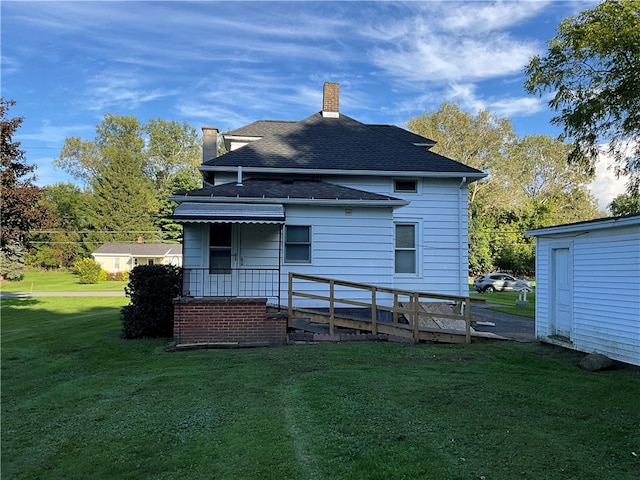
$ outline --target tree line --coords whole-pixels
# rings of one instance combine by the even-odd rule
[[[40,188],[35,185],[35,166],[27,164],[25,154],[13,137],[23,118],[8,118],[8,109],[16,103],[11,100],[1,100],[2,134],[2,276],[6,279],[20,278],[25,264],[48,268],[71,267],[77,260],[88,256],[103,242],[132,242],[141,237],[148,242],[181,242],[182,228],[170,219],[174,205],[168,200],[172,194],[197,188],[203,185],[198,170],[202,156],[201,140],[196,129],[185,123],[151,118],[145,125],[133,116],[107,114],[96,128],[95,138],[88,140],[77,137],[67,137],[54,165],[68,173],[76,181],[55,184]]]

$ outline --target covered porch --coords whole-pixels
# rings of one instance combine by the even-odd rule
[[[267,315],[267,305],[281,305],[281,274],[283,235],[285,212],[282,204],[202,203],[184,202],[174,210],[174,220],[185,225],[183,244],[184,257],[183,282],[180,297],[174,300],[174,337],[178,345],[257,346],[283,344],[286,338],[286,318],[282,315]]]

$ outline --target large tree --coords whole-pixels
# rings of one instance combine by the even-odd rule
[[[192,177],[197,181],[200,177],[198,167],[202,161],[202,143],[197,131],[185,122],[181,124],[175,121],[168,121],[161,119],[150,119],[144,128],[148,139],[147,144],[147,150],[148,156],[146,160],[148,174],[154,181],[157,187],[163,189],[170,189],[172,179],[177,175],[182,175],[186,174]]]
[[[437,111],[428,111],[421,115],[407,120],[407,127],[414,132],[437,142],[431,150],[485,172],[489,172],[504,161],[506,148],[515,137],[513,126],[508,119],[493,115],[487,110],[480,111],[476,115],[461,111],[457,104],[445,102]],[[469,202],[474,202],[480,193],[486,186],[486,181],[478,181],[471,185]]]
[[[492,172],[493,182],[500,186],[497,192],[507,192],[511,197],[511,202],[504,201],[513,208],[527,209],[533,204],[547,207],[550,216],[549,221],[560,223],[589,219],[598,217],[597,200],[590,194],[588,186],[595,176],[590,169],[585,169],[580,165],[566,162],[572,147],[566,143],[547,135],[528,135],[516,139],[508,148],[508,161]],[[544,225],[531,225],[535,227]]]
[[[157,197],[160,206],[159,214],[155,223],[162,235],[163,240],[178,242],[182,236],[182,226],[171,221],[171,215],[177,203],[169,201],[169,196],[179,192],[202,187],[201,177],[198,168],[202,160],[202,143],[197,131],[185,122],[181,124],[175,121],[168,121],[160,119],[150,119],[145,128],[147,136],[147,147],[146,172],[155,185]]]
[[[96,130],[98,135],[96,142],[101,158],[96,175],[92,178],[90,183],[93,194],[89,219],[90,223],[96,232],[92,237],[96,242],[115,241],[134,241],[138,236],[153,237],[156,230],[154,224],[159,208],[152,182],[143,172],[145,163],[144,142],[142,135],[142,127],[135,117],[108,114]]]
[[[527,79],[524,86],[529,93],[541,95],[549,91],[554,95],[549,102],[550,107],[558,113],[551,121],[563,127],[565,137],[574,140],[570,160],[592,165],[596,156],[602,152],[600,145],[608,142],[616,174],[628,176],[628,191],[637,193],[640,188],[640,87],[640,0],[608,0],[593,8],[561,22],[557,29],[557,35],[549,41],[546,55],[533,57],[526,69]]]
[[[621,194],[614,198],[612,202],[607,207],[613,216],[619,216],[640,214],[640,194]]]
[[[201,187],[201,178],[197,168],[201,161],[201,141],[196,130],[185,122],[168,121],[150,119],[147,124],[142,124],[133,116],[126,117],[108,114],[96,128],[96,137],[89,141],[74,136],[66,139],[55,165],[85,183],[93,193],[95,201],[93,205],[97,210],[93,218],[100,229],[117,228],[113,218],[103,219],[103,215],[116,205],[116,196],[122,195],[123,208],[133,198],[137,198],[135,205],[130,205],[127,210],[116,212],[120,224],[125,225],[123,213],[128,210],[131,218],[139,217],[144,222],[150,219],[153,225],[145,224],[143,229],[155,229],[158,233],[158,239],[178,241],[181,236],[181,227],[171,222],[169,218],[174,206],[167,198],[178,191]],[[129,169],[133,175],[127,185],[121,175],[122,169]],[[148,190],[153,192],[153,199],[146,200]],[[145,211],[130,213],[142,205]],[[135,178],[136,186],[131,183]]]
[[[15,101],[0,99],[0,159],[1,189],[0,206],[2,211],[0,224],[1,276],[9,280],[20,279],[22,275],[26,250],[29,245],[29,237],[32,230],[40,228],[46,224],[49,218],[47,210],[39,204],[42,194],[41,189],[34,185],[35,177],[33,173],[35,166],[27,164],[25,153],[20,147],[20,142],[14,141],[13,136],[24,119],[20,117],[9,119],[7,115],[9,108],[15,105]]]

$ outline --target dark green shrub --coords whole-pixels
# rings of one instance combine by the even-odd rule
[[[171,337],[173,333],[173,305],[172,300],[179,295],[181,287],[181,269],[175,266],[154,264],[155,265],[139,265],[129,272],[129,282],[125,290],[126,295],[131,299],[130,304],[121,309],[121,316],[123,324],[122,337],[127,339],[157,337]]]

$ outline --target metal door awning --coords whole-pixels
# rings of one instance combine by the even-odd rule
[[[178,223],[245,223],[268,224],[284,224],[285,220],[285,213],[283,204],[258,204],[226,203],[206,203],[184,202],[176,207],[173,214],[173,220]]]

